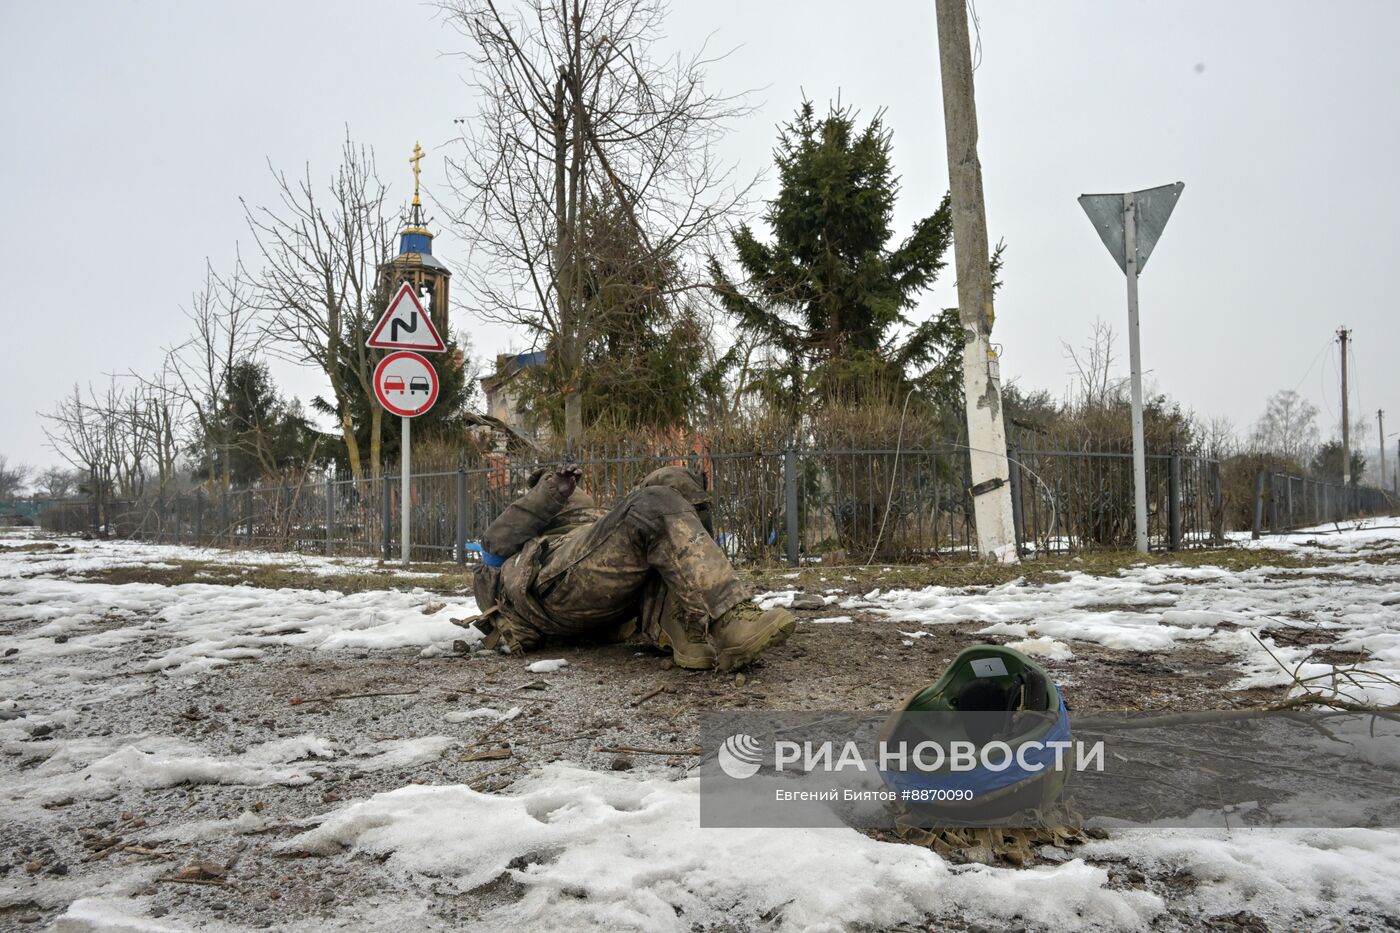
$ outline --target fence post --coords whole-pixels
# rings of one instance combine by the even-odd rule
[[[1221,463],[1217,460],[1212,460],[1210,468],[1212,510],[1212,537],[1215,544],[1223,544],[1224,538],[1224,520],[1223,488],[1221,472]]]
[[[1169,478],[1168,527],[1169,536],[1168,549],[1174,551],[1179,550],[1182,536],[1180,498],[1182,489],[1181,482],[1181,456],[1179,451],[1173,449],[1169,458]]]
[[[244,499],[244,506],[246,522],[246,543],[251,547],[254,540],[253,492],[252,487],[245,490]]]
[[[291,505],[291,497],[289,485],[285,479],[279,484],[278,490],[277,503],[272,517],[277,520],[273,526],[274,532],[278,539],[277,546],[284,549],[295,550],[302,544],[299,540],[293,543],[291,534],[293,523],[290,513]]]
[[[1261,536],[1263,521],[1263,506],[1265,475],[1264,470],[1260,469],[1256,475],[1254,503],[1254,516],[1252,530],[1252,539],[1258,540]]]
[[[331,556],[333,549],[333,527],[335,516],[334,489],[334,477],[332,472],[328,471],[325,486],[325,520],[324,551],[326,556]]]
[[[225,539],[225,545],[231,545],[233,532],[228,501],[228,489],[221,487],[220,492],[219,515],[219,527],[220,533]]]
[[[456,523],[455,546],[455,560],[458,565],[465,565],[466,559],[467,494],[467,476],[465,467],[459,466],[456,477]]]
[[[1288,527],[1290,530],[1298,526],[1295,516],[1294,489],[1294,478],[1291,474],[1287,476],[1286,499],[1288,514]]]
[[[177,495],[174,502],[174,542],[177,546],[182,544],[182,505],[183,497]]]
[[[1008,467],[1013,518],[1013,527],[1017,553],[1021,554],[1023,550],[1024,530],[1023,505],[1021,495],[1021,466],[1019,458],[1019,450],[1013,447],[1008,449]]]
[[[196,546],[203,546],[203,523],[204,499],[202,491],[197,491],[195,495],[195,513],[194,530],[195,540],[194,542]]]
[[[799,548],[798,495],[796,475],[796,451],[788,448],[784,453],[784,484],[786,499],[786,558],[789,566],[796,567],[799,563]]]
[[[391,487],[387,474],[382,474],[380,479],[382,486],[382,546],[383,560],[387,562],[392,559],[392,502],[391,498],[392,494]]]

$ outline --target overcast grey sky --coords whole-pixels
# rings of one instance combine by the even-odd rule
[[[1070,367],[1060,342],[1083,343],[1097,317],[1125,331],[1124,279],[1076,203],[1077,195],[1185,181],[1185,192],[1141,280],[1143,362],[1154,384],[1204,416],[1224,415],[1246,429],[1278,388],[1295,388],[1321,408],[1325,434],[1335,432],[1339,403],[1333,331],[1345,323],[1355,334],[1354,412],[1371,416],[1384,406],[1400,431],[1399,324],[1388,274],[1400,239],[1400,55],[1400,3],[981,1],[977,92],[989,229],[1009,245],[994,339],[1003,346],[1003,375],[1025,387],[1064,392]],[[76,382],[100,381],[104,373],[155,369],[165,347],[186,335],[181,309],[201,280],[205,256],[223,269],[248,237],[238,197],[258,205],[275,197],[267,164],[329,176],[345,131],[376,149],[383,175],[407,198],[409,152],[417,139],[430,151],[423,178],[439,197],[455,119],[475,110],[463,80],[462,41],[427,4],[381,0],[0,2],[0,307],[7,340],[0,453],[34,464],[52,464],[38,417]],[[710,70],[712,85],[727,91],[753,89],[757,111],[733,129],[726,151],[749,174],[770,165],[775,125],[789,117],[804,93],[820,104],[838,96],[867,115],[885,107],[903,187],[896,218],[901,232],[935,207],[947,185],[932,0],[853,3],[848,0],[686,0],[674,3],[667,42],[689,50],[705,39],[735,52]],[[456,307],[453,326],[471,333],[481,356],[522,345],[522,336],[483,326],[468,307]],[[315,374],[281,366],[278,380],[302,399],[322,390]],[[924,298],[920,315],[955,303],[950,275]],[[448,232],[435,250],[450,265],[465,254]]]

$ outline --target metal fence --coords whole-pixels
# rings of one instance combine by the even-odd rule
[[[1012,451],[1008,454],[1017,467],[1011,471],[1012,493],[1019,538],[1040,550],[1057,551],[1126,547],[1134,545],[1133,454],[1116,452]],[[1175,452],[1146,456],[1146,476],[1149,546],[1168,550],[1222,543],[1226,532],[1220,461]]]
[[[913,449],[822,449],[635,453],[616,451],[581,458],[582,485],[604,508],[620,500],[650,471],[667,464],[684,465],[707,474],[718,541],[734,561],[746,562],[823,560],[834,563],[917,561],[973,552],[976,540],[966,448],[925,447]],[[393,557],[399,553],[399,476],[357,480],[318,477],[209,494],[199,492],[134,500],[74,501],[46,511],[43,524],[54,531],[85,531],[168,543],[267,548],[327,554]],[[1026,555],[1132,545],[1131,454],[1012,449],[1010,482],[1018,541]],[[537,461],[502,458],[486,465],[411,476],[411,536],[413,560],[475,562],[480,535],[509,502],[524,491]],[[1172,549],[1220,542],[1224,534],[1219,462],[1194,456],[1166,454],[1148,456],[1149,534],[1153,548]]]
[[[1256,482],[1253,536],[1258,539],[1262,532],[1281,533],[1294,529],[1343,520],[1351,516],[1379,514],[1397,509],[1397,501],[1391,494],[1380,488],[1329,482],[1273,471],[1259,471]]]

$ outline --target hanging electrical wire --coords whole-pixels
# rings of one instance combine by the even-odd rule
[[[980,34],[980,20],[977,13],[974,0],[968,0],[968,9],[973,28],[975,41],[972,59],[972,70],[974,74],[982,62],[982,46]]]
[[[910,388],[903,403],[897,436],[897,441],[891,475],[890,488],[879,531],[876,537],[869,557],[862,568],[868,568],[872,564],[886,528],[891,508],[902,449],[902,438],[909,402],[915,390]],[[1056,527],[1058,519],[1058,512],[1051,487],[1034,471],[1017,461],[1014,467],[1004,451],[998,452],[947,441],[947,446],[974,452],[986,453],[1007,459],[1008,469],[1019,468],[1025,471],[1042,488],[1051,512],[1051,520],[1047,535],[1052,535]]]
[[[1292,391],[1296,392],[1306,380],[1323,355],[1332,345],[1332,339],[1328,338],[1321,346],[1304,374],[1293,387]]]

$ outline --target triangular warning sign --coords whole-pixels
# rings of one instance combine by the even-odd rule
[[[422,352],[444,352],[447,348],[428,314],[424,311],[411,284],[404,282],[378,322],[367,342],[367,346],[386,349],[404,349]]]
[[[1137,270],[1141,273],[1158,240],[1184,187],[1183,183],[1179,183],[1123,194],[1087,194],[1080,197],[1079,202],[1095,227],[1105,245],[1122,270],[1127,271],[1125,235],[1125,213],[1130,202],[1135,209]]]

